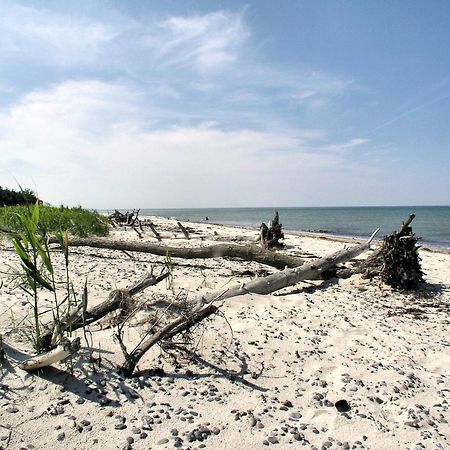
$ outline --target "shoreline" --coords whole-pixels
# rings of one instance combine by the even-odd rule
[[[338,242],[353,243],[363,243],[367,241],[364,237],[358,236],[335,234],[327,232],[306,231],[287,229],[283,229],[285,234],[322,239]],[[183,222],[195,224],[210,224],[216,226],[250,230],[259,233],[259,226],[244,225],[229,223],[221,223],[208,220],[184,220]],[[422,250],[434,253],[441,253],[450,254],[450,247],[441,246],[437,244],[424,241],[420,241],[424,244],[420,246]],[[169,217],[148,215],[148,216],[143,215],[142,218],[144,220],[148,218],[170,220],[180,220],[174,217]],[[372,242],[378,244],[383,240],[377,236]],[[366,238],[370,237],[370,232]]]

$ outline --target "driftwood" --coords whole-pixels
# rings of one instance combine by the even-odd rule
[[[181,230],[186,239],[189,240],[190,238],[189,234],[186,228],[185,228],[178,220],[177,225]]]
[[[122,307],[126,306],[126,302],[130,300],[130,298],[148,287],[156,284],[168,277],[170,273],[166,272],[156,277],[151,274],[149,274],[133,285],[125,289],[118,289],[111,292],[108,299],[101,303],[87,310],[83,311],[81,307],[76,308],[66,319],[57,324],[53,322],[46,326],[46,331],[42,337],[43,347],[49,349],[65,331],[69,330],[73,331],[80,328],[91,324],[99,320],[108,314]]]
[[[423,280],[423,273],[421,270],[417,243],[420,238],[417,238],[412,231],[411,224],[415,217],[415,214],[410,214],[397,231],[385,236],[381,245],[372,254],[369,258],[352,268],[339,270],[337,274],[340,277],[346,278],[358,273],[362,274],[363,278],[367,278],[371,279],[378,277],[385,283],[393,287],[401,289],[415,289]]]
[[[159,233],[156,229],[155,224],[154,226],[153,222],[148,222],[147,226],[149,227],[159,242],[162,239],[160,234]]]
[[[288,268],[265,277],[255,279],[247,283],[242,283],[226,290],[220,294],[216,292],[201,296],[192,302],[196,303],[196,309],[218,297],[224,299],[242,295],[249,293],[262,294],[268,294],[283,288],[294,285],[303,280],[308,280],[321,279],[324,272],[327,272],[340,264],[349,260],[370,249],[370,244],[379,230],[378,228],[367,242],[350,248],[345,249],[295,268]]]
[[[40,354],[36,356],[30,358],[19,365],[20,368],[27,371],[31,371],[39,369],[50,365],[65,359],[71,355],[72,355],[80,350],[80,338],[78,337],[74,339],[64,338],[57,347],[46,353]]]
[[[122,349],[124,351],[125,361],[122,366],[122,370],[125,375],[130,376],[132,375],[136,366],[145,353],[156,344],[171,338],[180,333],[187,330],[213,314],[217,312],[218,308],[214,305],[211,304],[195,312],[189,317],[182,316],[171,322],[156,333],[148,337],[139,344],[132,352],[128,354],[123,346]]]
[[[171,247],[149,242],[136,242],[116,240],[95,237],[83,238],[70,237],[68,243],[69,247],[89,246],[88,247],[149,253],[161,256],[165,256],[169,253],[172,258],[197,259],[202,259],[222,257],[238,258],[248,261],[253,261],[280,269],[287,267],[296,267],[304,263],[304,259],[297,257],[288,255],[267,250],[254,245],[220,244],[191,248]],[[57,242],[52,239],[51,242]]]
[[[201,296],[192,301],[191,315],[179,317],[154,334],[149,336],[140,343],[131,353],[127,353],[123,345],[122,347],[125,357],[125,361],[122,368],[125,375],[131,376],[137,364],[147,351],[155,345],[176,335],[188,329],[217,312],[217,308],[213,303],[217,301],[251,293],[268,294],[283,288],[294,285],[303,280],[320,278],[321,273],[329,270],[339,264],[357,256],[370,248],[370,244],[379,229],[377,229],[366,243],[347,249],[342,250],[333,254],[296,268],[284,270],[265,277],[253,280],[246,284],[237,285],[231,288]]]
[[[278,211],[274,211],[273,219],[269,223],[269,227],[264,223],[261,224],[260,229],[260,241],[263,248],[283,248],[285,244],[279,241],[284,239],[284,234],[282,230],[282,225],[279,221],[279,216]]]

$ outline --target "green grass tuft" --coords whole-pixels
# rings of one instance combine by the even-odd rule
[[[48,235],[67,230],[69,234],[81,237],[85,237],[90,235],[101,236],[107,236],[109,228],[106,217],[105,217],[94,211],[90,211],[79,207],[71,208],[63,206],[58,207],[44,206],[40,206],[40,222]],[[30,210],[30,206],[6,206],[0,208],[0,228],[20,232],[24,232],[24,227],[20,217],[26,215]]]

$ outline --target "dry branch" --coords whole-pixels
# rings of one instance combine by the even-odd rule
[[[72,340],[65,338],[57,347],[46,353],[40,354],[36,356],[30,358],[19,365],[20,368],[27,371],[31,371],[39,369],[63,360],[69,356],[79,351],[80,347],[80,338],[78,337]]]
[[[118,289],[111,292],[108,299],[101,303],[83,312],[81,308],[76,309],[67,319],[58,324],[58,335],[61,336],[65,331],[69,330],[73,331],[87,325],[89,325],[101,319],[106,315],[123,306],[130,298],[148,287],[156,284],[168,277],[169,273],[166,272],[156,277],[151,274],[148,274],[138,282],[126,289]],[[53,322],[46,326],[46,333],[41,337],[45,347],[49,348],[51,343],[55,341],[54,334],[56,324]]]
[[[187,330],[211,315],[217,311],[217,307],[211,304],[193,313],[190,317],[181,316],[171,322],[156,333],[150,336],[146,339],[129,354],[125,354],[125,361],[122,367],[124,374],[128,376],[131,376],[138,362],[147,351],[156,344],[164,340],[169,339],[182,332]]]
[[[189,234],[186,228],[178,221],[177,224],[178,226],[181,230],[186,239],[189,240],[190,238]]]
[[[306,279],[313,279],[320,278],[321,273],[329,270],[339,264],[357,256],[370,248],[370,243],[378,230],[372,234],[368,242],[351,248],[345,249],[305,265],[292,269],[287,269],[265,277],[254,280],[246,284],[238,285],[220,292],[214,292],[200,297],[190,302],[192,304],[191,315],[179,317],[154,334],[147,337],[129,354],[124,350],[125,360],[122,369],[125,375],[131,376],[138,362],[147,351],[156,344],[190,328],[216,312],[217,308],[213,303],[219,299],[221,300],[251,293],[268,294]]]

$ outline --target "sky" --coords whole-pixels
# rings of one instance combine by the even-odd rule
[[[35,190],[44,202],[103,209],[120,208],[238,207],[261,206],[450,205],[450,3],[446,0],[341,1],[261,0],[246,3],[241,1],[142,0],[0,1],[0,186],[14,188],[19,185]]]

